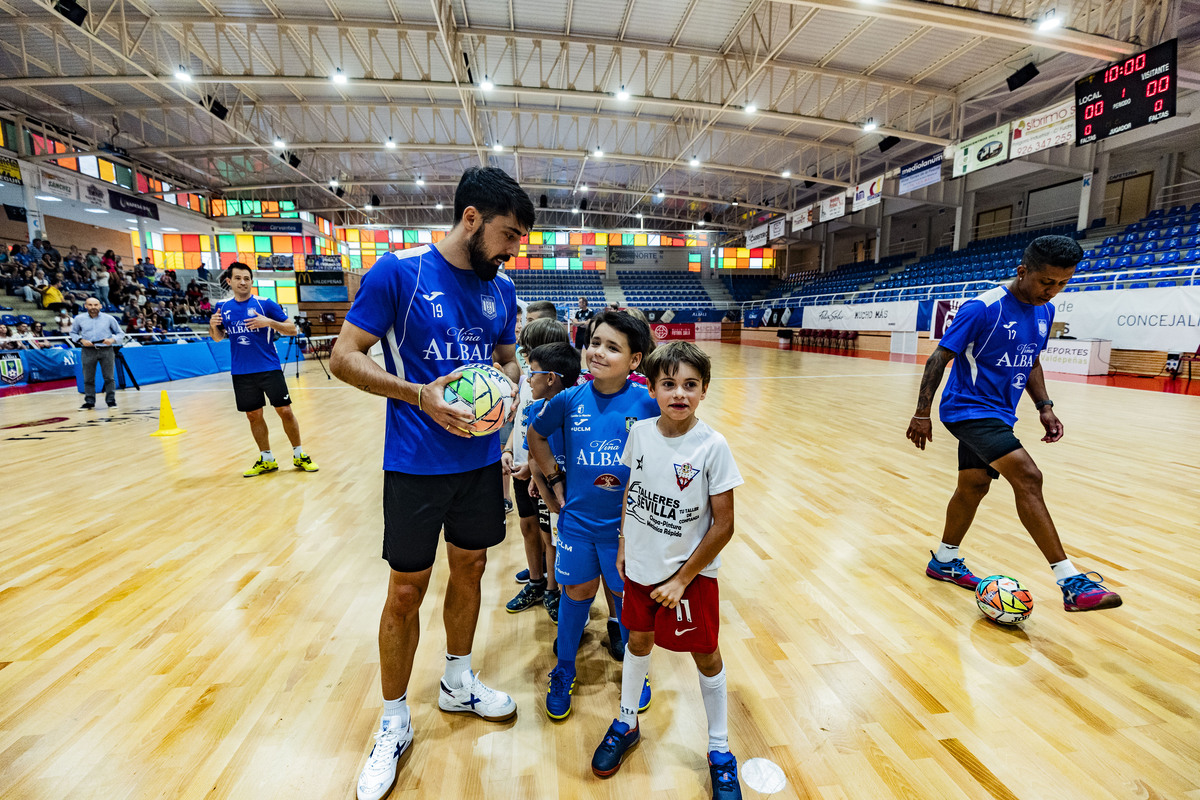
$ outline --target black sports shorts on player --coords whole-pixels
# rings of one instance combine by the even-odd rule
[[[497,545],[505,539],[505,514],[503,502],[501,464],[497,463],[466,472],[435,475],[417,475],[385,470],[383,501],[384,529],[383,557],[396,572],[418,572],[432,567],[435,561],[440,532],[444,529],[445,540],[449,543],[466,550],[480,550]]]
[[[959,440],[959,470],[974,469],[985,469],[991,479],[997,479],[1001,476],[990,464],[1023,446],[1016,437],[1011,426],[999,419],[973,419],[956,422],[944,422],[945,427]]]
[[[536,516],[538,517],[540,528],[548,533],[551,531],[550,524],[549,512],[543,501],[539,498],[535,499],[529,496],[528,491],[532,479],[519,479],[514,477],[512,482],[515,502],[519,517],[523,519]]]
[[[270,371],[232,375],[237,408],[241,412],[249,412],[261,409],[265,406],[264,395],[274,408],[292,405],[289,393],[282,369]]]

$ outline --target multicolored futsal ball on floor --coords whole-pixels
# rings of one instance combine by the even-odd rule
[[[979,607],[988,618],[1000,624],[1015,625],[1027,619],[1033,610],[1033,601],[1031,593],[1018,581],[1011,577],[1000,575],[992,575],[981,580],[976,588],[976,600]]]
[[[475,422],[465,427],[472,435],[481,436],[496,432],[504,425],[514,404],[517,390],[511,380],[499,370],[489,364],[473,364],[459,370],[461,377],[445,386],[444,400],[452,406],[465,410],[475,417]]]

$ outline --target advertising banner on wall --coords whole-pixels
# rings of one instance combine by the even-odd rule
[[[914,300],[863,304],[827,306],[808,306],[803,309],[803,327],[834,330],[875,331],[915,331],[919,302]]]
[[[336,270],[340,272],[343,268],[342,257],[339,255],[305,255],[305,262],[307,270]]]
[[[62,176],[45,169],[39,169],[40,189],[45,194],[72,200],[78,199],[78,182],[74,179],[66,176]]]
[[[984,168],[997,165],[1007,160],[1010,141],[1010,123],[998,127],[973,137],[955,146],[953,176],[959,177]]]
[[[879,204],[882,200],[882,192],[884,177],[881,175],[876,178],[857,185],[854,191],[852,205],[852,211],[856,212],[863,209]]]
[[[87,203],[98,206],[104,206],[106,202],[106,194],[104,189],[88,181],[80,181],[81,194],[80,199]]]
[[[262,220],[242,221],[242,231],[247,232],[277,234],[303,234],[303,221]]]
[[[1075,105],[1072,98],[1028,116],[1017,119],[1012,124],[1009,158],[1017,158],[1029,155],[1044,149],[1074,142],[1075,138]]]
[[[814,214],[814,206],[811,204],[794,211],[789,215],[792,232],[802,231],[812,227]]]
[[[651,331],[657,341],[674,340],[682,340],[691,341],[695,340],[695,323],[664,323],[660,322],[651,327]]]
[[[769,223],[769,240],[775,240],[784,238],[786,234],[787,224],[786,218],[780,218]]]
[[[764,247],[768,241],[769,229],[769,225],[763,225],[750,230],[746,234],[746,247],[751,249]]]
[[[845,193],[839,193],[820,201],[819,221],[823,223],[835,219],[839,218],[845,214]]]
[[[20,166],[16,159],[0,156],[0,180],[9,183],[17,185],[23,185]]]
[[[944,156],[941,152],[937,154],[924,158],[901,167],[899,178],[899,193],[903,194],[940,182]]]
[[[125,212],[138,216],[151,218],[155,220],[159,219],[158,207],[155,203],[108,189],[110,207],[114,210]]]
[[[1192,286],[1063,294],[1056,298],[1055,324],[1066,323],[1062,334],[1082,339],[1109,339],[1115,349],[1161,350],[1176,352],[1195,352],[1200,345],[1200,287]]]

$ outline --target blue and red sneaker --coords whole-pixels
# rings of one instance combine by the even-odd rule
[[[980,578],[976,577],[966,566],[963,558],[956,558],[946,562],[938,561],[931,550],[931,559],[927,566],[926,573],[928,577],[941,581],[950,582],[961,587],[974,590],[980,582]]]
[[[546,701],[546,713],[553,720],[563,720],[570,714],[572,707],[572,696],[576,680],[576,674],[561,666],[556,666],[549,674],[549,685]]]
[[[640,741],[640,729],[636,727],[630,730],[627,725],[615,719],[594,753],[591,766],[594,774],[603,778],[609,777],[618,771],[626,753]]]
[[[742,796],[737,773],[737,763],[735,757],[728,752],[709,751],[708,756],[713,800],[741,800]]]
[[[1080,573],[1056,582],[1062,589],[1065,610],[1069,612],[1097,610],[1114,608],[1123,604],[1120,596],[1104,587],[1102,576],[1096,572]]]

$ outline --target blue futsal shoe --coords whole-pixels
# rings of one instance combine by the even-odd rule
[[[575,673],[569,671],[562,667],[556,666],[549,674],[549,684],[546,702],[546,713],[553,720],[563,720],[570,714],[572,707],[572,695],[576,680]]]
[[[622,722],[614,720],[594,754],[591,765],[593,773],[599,777],[606,778],[616,773],[619,769],[626,753],[640,741],[640,733],[639,728],[630,729]]]

